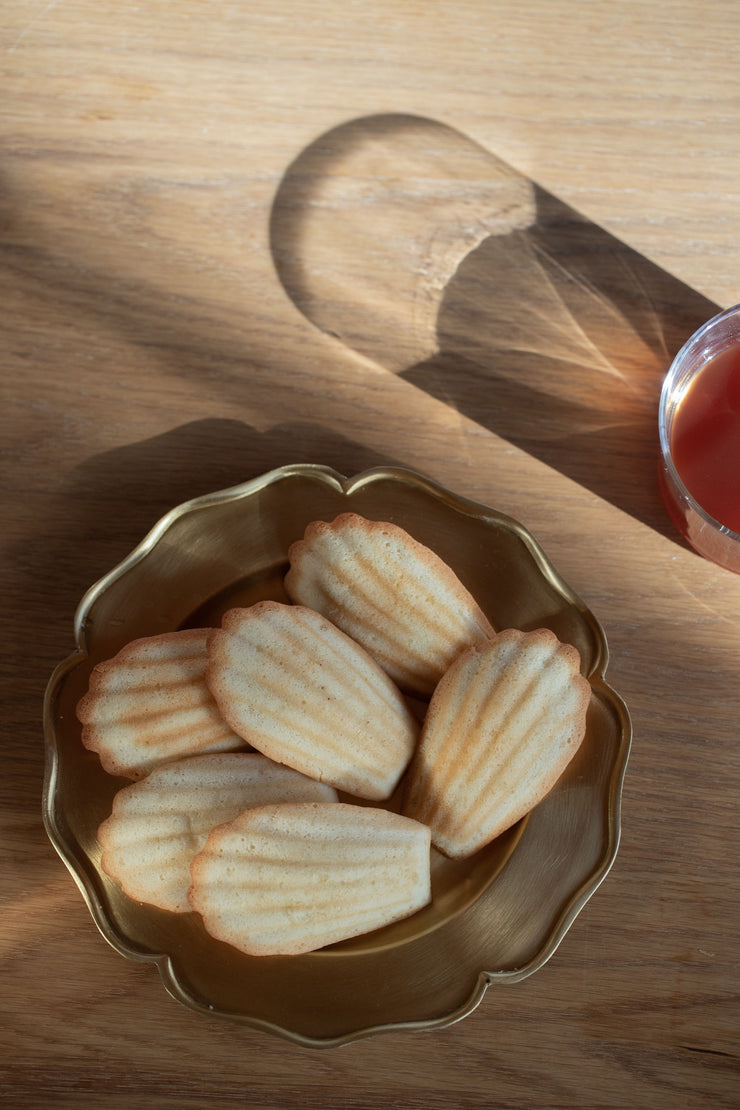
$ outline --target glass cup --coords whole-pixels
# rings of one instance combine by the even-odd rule
[[[706,558],[736,573],[740,573],[740,533],[731,526],[716,518],[700,501],[701,495],[688,455],[681,459],[673,429],[681,405],[694,406],[697,399],[695,388],[700,376],[721,357],[729,372],[721,399],[705,397],[696,410],[692,440],[705,455],[710,457],[715,444],[729,443],[732,448],[732,458],[738,460],[740,425],[740,304],[714,316],[693,334],[677,354],[663,383],[659,409],[659,428],[661,455],[660,479],[664,500],[678,529],[697,552]],[[717,467],[717,479],[736,506],[740,504],[740,466]],[[712,425],[701,426],[701,419],[712,420]],[[721,427],[723,441],[715,433],[716,427]],[[727,382],[734,382],[731,396]]]

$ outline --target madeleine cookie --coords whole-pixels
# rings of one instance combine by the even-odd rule
[[[579,672],[579,654],[574,647],[561,643],[550,630],[541,629],[527,633],[507,629],[486,645],[465,650],[442,679],[431,700],[417,753],[410,769],[403,813],[431,826],[433,844],[452,859],[469,856],[522,818],[550,791],[579,748],[585,733],[586,715],[590,700],[590,684]]]
[[[195,756],[160,766],[144,779],[122,789],[114,796],[112,814],[98,829],[98,840],[102,848],[101,868],[119,883],[129,897],[175,913],[191,912],[187,894],[191,882],[190,861],[204,846],[211,829],[231,820],[249,808],[270,803],[319,801],[326,804],[337,800],[334,789],[277,764],[258,753],[241,752]]]
[[[480,607],[449,566],[437,555],[394,524],[367,520],[353,513],[344,513],[330,523],[316,521],[309,525],[302,539],[289,548],[290,567],[285,579],[285,588],[292,601],[316,609],[364,647],[374,657],[400,687],[410,692],[429,694],[460,651],[471,644],[485,642],[495,631]]]
[[[138,639],[129,643],[114,657],[97,665],[91,673],[88,691],[77,705],[77,715],[82,725],[82,742],[89,749],[98,753],[103,767],[109,774],[136,779],[142,778],[160,763],[199,752],[227,751],[246,747],[243,740],[225,723],[205,682],[208,629],[192,629]]]
[[[231,822],[215,829],[191,865],[192,884],[189,895],[192,907],[202,915],[207,933],[253,956],[305,953],[376,929],[411,915],[430,901],[430,835],[427,827],[393,812],[339,803],[292,804],[251,809]]]
[[[377,663],[357,644],[317,612],[303,607],[262,600],[250,608],[227,611],[220,630],[213,631],[208,641],[209,663],[206,679],[221,713],[233,731],[267,756],[348,793],[374,800],[389,798],[411,758],[420,730],[397,687]]]

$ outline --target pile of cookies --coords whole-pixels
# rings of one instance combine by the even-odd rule
[[[97,753],[106,772],[135,780],[117,793],[111,814],[98,831],[103,868],[133,898],[173,912],[198,911],[209,934],[251,955],[298,954],[382,927],[416,912],[431,900],[431,846],[458,860],[475,853],[530,811],[555,784],[583,740],[591,686],[581,675],[578,652],[545,629],[497,631],[449,566],[398,526],[344,513],[331,522],[315,521],[290,549],[285,586],[290,604],[267,601],[225,613],[221,628],[178,631],[135,641],[92,671],[88,691],[77,707],[84,745]],[[401,813],[383,807],[404,778]],[[409,696],[428,701],[421,724],[409,705]]]

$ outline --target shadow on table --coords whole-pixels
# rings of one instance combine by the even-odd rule
[[[64,528],[55,537],[55,548],[42,556],[50,565],[74,565],[74,598],[128,553],[166,512],[184,501],[250,480],[274,468],[295,463],[321,463],[349,476],[376,465],[398,465],[397,460],[384,457],[332,430],[310,422],[279,425],[263,433],[240,421],[210,417],[183,425],[164,434],[98,454],[73,471],[57,497]]]
[[[271,225],[272,252],[278,274],[295,304],[313,324],[680,543],[661,500],[657,480],[657,411],[662,380],[678,348],[717,307],[456,130],[426,118],[389,114],[354,120],[321,136],[290,165],[274,201]]]

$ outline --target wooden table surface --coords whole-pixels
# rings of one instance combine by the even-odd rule
[[[740,300],[740,7],[733,1],[462,0],[449,6],[392,0],[112,4],[107,0],[6,0],[0,19],[1,235],[5,722],[3,742],[0,1091],[9,1107],[455,1107],[735,1107],[740,1105],[737,990],[740,578],[706,562],[684,546],[663,509],[656,483],[656,414],[661,379],[679,345],[704,318]],[[622,842],[615,866],[542,970],[514,985],[490,988],[473,1014],[443,1030],[391,1032],[323,1052],[190,1010],[168,997],[153,966],[126,961],[104,941],[42,827],[42,695],[53,667],[73,649],[73,611],[86,588],[121,559],[170,506],[292,462],[321,462],[349,475],[379,463],[408,467],[523,522],[605,627],[612,654],[608,677],[631,711],[635,738],[624,787]]]

